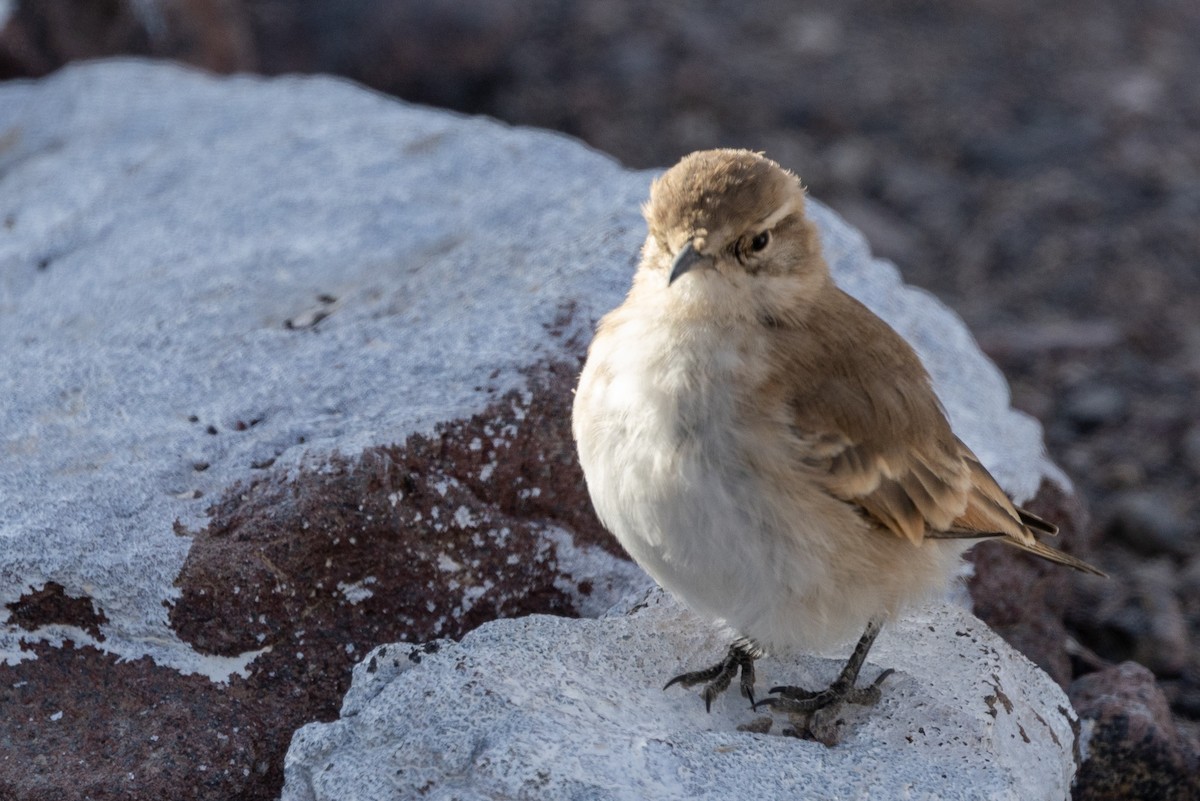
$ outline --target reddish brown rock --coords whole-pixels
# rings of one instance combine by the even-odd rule
[[[1083,677],[1071,684],[1069,695],[1085,726],[1091,726],[1090,734],[1085,734],[1087,758],[1080,767],[1073,796],[1075,801],[1130,801],[1134,799],[1154,799],[1158,801],[1186,801],[1200,797],[1200,753],[1181,736],[1172,719],[1168,703],[1149,670],[1135,663],[1127,662]]]
[[[288,741],[289,726],[303,722],[303,708],[311,703],[302,684],[294,697],[285,685],[296,678],[285,659],[257,664],[250,680],[235,678],[228,686],[216,685],[206,678],[157,667],[148,658],[125,662],[90,647],[76,648],[69,641],[60,648],[39,644],[30,649],[37,658],[0,667],[0,706],[6,713],[0,728],[0,798],[27,801],[158,799],[275,798],[270,788],[279,784],[278,768]],[[271,668],[284,670],[267,680]]]
[[[574,460],[567,405],[574,376],[570,366],[548,367],[526,406],[517,393],[500,398],[488,413],[442,427],[435,437],[412,435],[403,446],[375,447],[355,459],[339,458],[292,479],[277,474],[233,490],[213,510],[212,524],[198,534],[177,583],[182,594],[170,615],[178,634],[203,653],[231,655],[268,646],[310,652],[307,662],[328,649],[340,669],[355,661],[343,652],[349,632],[361,644],[460,636],[485,621],[537,611],[574,615],[572,598],[555,586],[561,578],[553,551],[539,532],[549,525],[562,525],[577,533],[576,541],[618,550],[591,515],[582,476]],[[314,646],[324,631],[337,640]]]
[[[9,621],[28,631],[34,631],[40,627],[55,624],[78,627],[98,640],[104,640],[99,627],[109,621],[102,610],[98,609],[90,598],[69,596],[62,585],[51,581],[41,588],[22,595],[17,601],[6,605],[10,612]]]

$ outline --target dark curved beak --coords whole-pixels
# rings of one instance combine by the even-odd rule
[[[668,287],[681,276],[688,272],[694,267],[707,258],[695,250],[690,239],[680,250],[674,259],[668,281]]]

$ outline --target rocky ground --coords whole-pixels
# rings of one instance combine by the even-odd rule
[[[453,3],[287,3],[282,0],[160,0],[155,3],[18,0],[0,36],[0,77],[44,74],[67,60],[125,52],[166,55],[218,70],[335,72],[408,99],[565,131],[635,167],[666,166],[691,149],[727,144],[760,149],[800,173],[808,187],[866,233],[876,251],[896,262],[909,282],[926,287],[960,312],[1011,381],[1015,404],[1043,420],[1051,453],[1068,472],[1091,511],[1092,559],[1114,576],[1108,582],[1077,581],[1069,612],[1076,675],[1132,659],[1152,670],[1182,730],[1200,732],[1200,240],[1200,5],[1188,0],[1136,4],[1074,0],[1049,5],[1025,0],[898,3],[881,0],[814,2],[703,0],[651,5],[632,0]]]

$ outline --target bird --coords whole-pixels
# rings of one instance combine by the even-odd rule
[[[907,608],[942,594],[959,573],[963,552],[981,540],[995,540],[1083,572],[1104,575],[1094,567],[1039,540],[1057,533],[1056,526],[1015,505],[968,446],[955,435],[917,353],[894,329],[834,283],[822,252],[819,231],[806,214],[806,193],[798,177],[761,153],[738,149],[694,151],[653,181],[643,211],[648,231],[625,301],[600,319],[576,387],[571,425],[590,498],[600,521],[644,570],[688,608],[732,632],[733,641],[716,664],[673,677],[666,685],[700,686],[707,710],[736,677],[751,705],[807,714],[844,703],[874,705],[890,669],[865,686],[855,685],[880,628]],[[824,651],[854,642],[858,641],[836,679],[826,689],[774,686],[768,698],[756,702],[754,661],[780,648]]]

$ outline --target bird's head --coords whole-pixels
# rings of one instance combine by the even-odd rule
[[[798,178],[771,160],[748,150],[704,150],[688,155],[654,182],[643,210],[649,230],[642,259],[643,280],[657,284],[659,291],[672,293],[672,306],[686,306],[702,313],[779,318],[778,314],[803,314],[805,296],[812,297],[829,278],[814,228],[804,215],[805,195]]]

